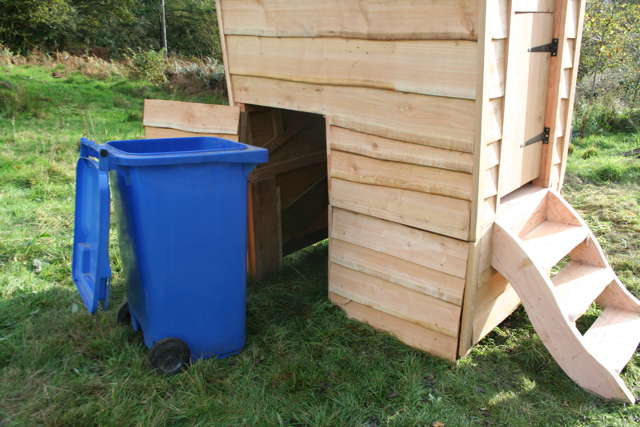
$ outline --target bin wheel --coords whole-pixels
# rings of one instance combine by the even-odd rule
[[[186,367],[190,361],[191,355],[189,348],[186,343],[179,339],[175,338],[165,338],[155,343],[150,351],[149,358],[151,365],[160,373],[166,375],[173,375],[178,373]]]
[[[129,308],[128,302],[123,302],[120,306],[116,314],[116,320],[118,324],[125,326],[130,326],[131,324],[131,314]]]

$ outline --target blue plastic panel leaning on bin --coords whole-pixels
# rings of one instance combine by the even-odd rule
[[[247,175],[256,165],[267,161],[268,152],[263,149],[217,138],[202,137],[147,140],[112,141],[101,145],[83,138],[77,168],[76,205],[72,275],[88,311],[94,313],[100,301],[107,308],[111,272],[109,266],[108,244],[109,222],[109,180],[114,191],[121,254],[133,327],[142,329],[147,347],[166,337],[178,338],[187,343],[194,359],[215,356],[223,357],[240,351],[245,341],[246,283]]]

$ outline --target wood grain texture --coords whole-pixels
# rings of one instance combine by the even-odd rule
[[[331,161],[331,177],[349,181],[415,191],[467,200],[471,200],[473,184],[471,175],[464,173],[397,162],[376,159],[345,152],[334,150]]]
[[[330,263],[331,279],[329,286],[329,292],[335,293],[351,300],[402,319],[416,323],[428,329],[453,337],[457,337],[460,315],[460,307],[458,306],[387,281],[334,263]]]
[[[145,138],[149,139],[160,138],[171,138],[194,137],[216,137],[238,142],[238,135],[218,133],[203,133],[191,132],[167,128],[151,127],[147,126],[145,129]]]
[[[226,42],[226,37],[224,31],[223,13],[216,13],[222,10],[221,3],[222,0],[215,0],[215,6],[216,16],[218,27],[218,33],[220,40],[220,48],[222,55],[223,62],[225,75],[225,79],[227,91],[227,95],[229,103],[229,105],[235,105],[235,101],[233,97],[233,91],[231,85],[229,68],[228,63],[227,51]]]
[[[473,152],[473,119],[475,112],[473,101],[452,98],[436,97],[377,89],[309,84],[254,77],[232,76],[232,83],[237,101],[242,102],[316,113],[331,116],[333,123],[338,126],[393,139],[398,139],[430,146],[466,152]]]
[[[330,200],[331,205],[352,211],[387,220],[456,238],[466,240],[469,236],[469,228],[470,202],[462,200],[399,189],[358,183],[332,178]]]
[[[227,36],[229,71],[234,75],[261,77],[315,84],[367,87],[430,95],[475,99],[476,47],[476,42],[439,40],[411,41],[406,40],[386,41],[333,38],[295,38],[240,36]]]
[[[537,12],[543,12],[550,13],[554,12],[556,0],[513,0],[513,10],[518,13]]]
[[[328,143],[332,149],[361,155],[377,159],[406,163],[449,170],[472,173],[473,154],[436,148],[384,138],[331,125],[328,134]]]
[[[528,52],[529,48],[548,43],[553,36],[553,15],[548,13],[514,13],[511,16],[512,21],[511,25],[514,29],[509,38],[507,79],[505,92],[504,125],[501,149],[501,163],[499,183],[499,191],[500,197],[507,194],[539,176],[542,157],[542,142],[526,145],[526,142],[542,133],[545,126],[545,114],[548,86],[550,57],[549,53]]]
[[[415,0],[325,0],[320,2],[295,0],[221,0],[225,34],[288,37],[332,37],[391,40],[439,39],[466,40],[476,40],[475,23],[478,12],[478,3],[474,0],[424,0],[416,2]]]
[[[483,78],[488,79],[486,96],[491,99],[504,96],[505,92],[506,70],[506,40],[502,39],[503,40],[494,40],[488,44],[486,54],[485,60],[487,63],[487,75]]]
[[[424,231],[388,221],[334,207],[330,237],[338,239],[414,263],[431,269],[464,279],[466,272],[466,264],[468,253],[468,244],[459,240]]]
[[[505,278],[494,270],[489,270],[484,274],[478,290],[476,291],[475,306],[475,315],[473,321],[473,342],[476,343],[493,330],[518,308],[521,302],[519,296]]]
[[[329,242],[330,248],[330,261],[366,274],[380,278],[393,283],[456,305],[461,305],[464,288],[464,281],[460,278],[390,255],[353,244],[333,237]]]
[[[230,106],[184,102],[146,99],[144,106],[144,127],[152,127],[167,128],[197,133],[224,134],[237,135],[239,131],[240,109],[236,106]]]
[[[425,328],[418,324],[387,314],[333,293],[329,293],[330,300],[344,310],[348,317],[364,322],[379,330],[385,331],[390,333],[406,344],[436,356],[444,358],[452,361],[456,359],[457,339]]]
[[[482,12],[483,7],[486,8],[486,22],[482,27],[482,19],[479,17],[480,37],[478,38],[482,39],[482,33],[486,31],[488,39],[498,40],[507,38],[509,31],[508,23],[509,11],[509,0],[490,0],[483,2],[478,2],[479,8]]]

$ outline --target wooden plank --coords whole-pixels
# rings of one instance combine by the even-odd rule
[[[146,99],[144,105],[144,126],[166,128],[199,133],[226,134],[237,135],[239,130],[239,120],[240,112],[238,106],[230,106],[184,102]]]
[[[578,35],[581,31],[580,21],[584,12],[584,6],[585,0],[567,0],[566,13],[567,24],[566,30],[565,37],[569,39],[577,39]]]
[[[576,27],[575,30],[575,44],[573,64],[569,98],[567,104],[567,116],[565,120],[566,129],[564,133],[565,134],[562,161],[559,176],[559,180],[558,184],[555,188],[559,190],[563,186],[566,169],[568,155],[568,151],[570,144],[571,130],[578,74],[578,69],[583,31],[585,15],[586,0],[576,0],[575,5],[576,10],[574,15],[568,15],[575,16]]]
[[[508,0],[490,0],[480,3],[479,1],[480,9],[482,11],[482,4],[486,9],[486,23],[484,27],[487,33],[487,39],[491,39],[496,40],[508,38],[509,29],[508,25],[509,9],[509,4]]]
[[[457,352],[460,357],[466,354],[473,344],[472,340],[473,332],[473,321],[475,310],[474,301],[478,278],[479,241],[482,237],[484,205],[481,194],[484,188],[484,184],[487,152],[486,146],[490,142],[499,140],[501,136],[501,126],[496,118],[501,116],[495,112],[502,106],[502,98],[498,98],[492,101],[489,97],[491,59],[487,59],[491,52],[492,34],[498,22],[502,24],[506,21],[502,18],[507,14],[505,1],[482,0],[478,2],[482,12],[479,16],[478,23],[479,28],[478,47],[478,54],[481,71],[476,82],[478,95],[475,107],[474,122],[474,161],[473,165],[474,185],[474,195],[470,207],[470,224],[467,263],[465,267],[465,288],[458,346]],[[507,28],[503,28],[506,35]]]
[[[555,9],[555,4],[556,0],[513,0],[513,10],[517,13],[538,13],[542,12],[547,13],[553,13]]]
[[[477,291],[475,304],[476,306],[473,330],[474,329],[473,342],[476,343],[493,330],[518,308],[521,302],[519,296],[507,280],[494,270],[488,276],[487,282],[483,284]]]
[[[424,166],[470,173],[472,170],[473,154],[436,148],[384,138],[331,125],[331,132],[327,142],[333,149],[358,154],[377,159],[408,163]]]
[[[500,142],[493,142],[488,144],[486,148],[485,167],[487,168],[491,168],[500,164]]]
[[[224,17],[224,32],[228,35],[232,34],[286,37],[333,37],[390,40],[443,39],[462,40],[476,40],[475,25],[478,7],[476,0],[424,0],[417,2],[413,0],[326,0],[319,2],[292,0],[222,0],[222,13]]]
[[[472,176],[469,174],[397,162],[376,159],[335,150],[332,155],[331,177],[349,181],[409,190],[445,196],[467,200],[471,200],[472,194]]]
[[[314,152],[303,155],[299,157],[272,163],[269,163],[262,167],[254,170],[250,176],[250,180],[254,182],[264,179],[270,178],[282,173],[309,166],[324,163],[326,154],[323,150],[319,152]]]
[[[487,63],[487,71],[488,75],[484,76],[489,80],[487,87],[487,95],[490,99],[503,97],[505,93],[506,69],[506,51],[507,45],[506,40],[502,40],[494,40],[488,45],[485,60]]]
[[[279,194],[275,182],[275,178],[270,178],[251,184],[253,207],[253,218],[257,219],[254,223],[255,261],[255,279],[259,280],[280,268],[282,260],[281,222],[280,211]]]
[[[600,362],[589,348],[585,346],[581,335],[573,323],[567,321],[558,307],[547,272],[537,266],[525,248],[521,245],[518,237],[503,227],[497,222],[494,226],[494,247],[492,265],[510,281],[520,296],[529,318],[543,343],[560,366],[574,381],[587,390],[606,398],[617,399],[633,403],[635,398],[618,375]]]
[[[247,36],[228,36],[227,41],[230,72],[235,75],[261,77],[316,84],[369,87],[430,95],[475,99],[475,83],[477,68],[476,43],[469,41],[432,40],[416,41],[405,40],[387,41],[332,38],[283,38]]]
[[[483,132],[483,141],[488,144],[489,143],[501,140],[503,129],[504,105],[504,98],[497,98],[493,99],[490,99],[486,104],[483,114],[482,122],[485,129]]]
[[[546,147],[543,147],[539,178],[535,182],[538,186],[546,187],[555,185],[557,182],[557,178],[552,178],[552,170],[553,165],[552,156],[558,143],[558,133],[562,133],[558,120],[561,120],[559,110],[561,108],[560,83],[562,71],[562,64],[567,53],[566,50],[567,44],[563,41],[566,40],[567,16],[567,1],[560,3],[554,14],[554,20],[553,37],[559,39],[558,56],[550,58],[548,87],[547,92],[547,103],[545,111],[545,126],[550,129],[550,135],[549,142]]]
[[[348,317],[364,322],[379,330],[385,331],[390,333],[406,344],[436,356],[444,358],[452,361],[456,359],[457,339],[431,330],[423,327],[416,323],[407,321],[385,313],[330,292],[329,295],[330,300],[344,310]]]
[[[564,47],[562,53],[562,69],[566,69],[573,68],[574,63],[575,59],[575,55],[576,39],[565,39],[564,43]]]
[[[498,178],[499,170],[498,166],[494,166],[494,167],[486,169],[484,172],[485,176],[483,180],[483,190],[481,195],[484,199],[494,196],[498,194]]]
[[[276,178],[276,184],[280,187],[281,195],[281,201],[282,209],[285,210],[295,202],[310,186],[327,177],[327,166],[324,162],[280,174]]]
[[[434,232],[459,239],[467,239],[469,231],[469,215],[470,203],[462,200],[411,191],[363,184],[332,178],[330,200],[332,205],[338,207],[425,230]]]
[[[473,120],[461,120],[461,117],[472,117],[474,113],[474,101],[404,93],[378,89],[318,85],[244,76],[231,76],[236,98],[240,102],[311,112],[331,116],[334,124],[338,126],[393,139],[399,139],[420,144],[466,152],[473,152]]]
[[[464,288],[464,280],[396,257],[349,243],[333,237],[329,243],[331,248],[330,253],[330,261],[366,274],[377,277],[396,284],[456,305],[461,305]]]
[[[315,183],[292,204],[287,209],[282,211],[282,234],[283,246],[293,240],[303,240],[306,231],[309,231],[310,226],[315,225],[318,221],[319,213],[324,221],[318,228],[327,229],[326,217],[323,213],[328,204],[328,197],[327,182],[326,177]],[[319,231],[314,227],[315,231]],[[321,237],[326,238],[326,235]]]
[[[145,138],[149,139],[162,138],[171,138],[194,137],[214,137],[221,138],[233,141],[238,141],[238,135],[226,134],[198,133],[166,128],[148,127],[148,125],[145,129]]]
[[[464,279],[466,272],[466,264],[468,253],[466,242],[435,234],[376,218],[333,207],[333,212],[331,237],[392,256],[457,277]]]
[[[548,87],[550,55],[546,53],[527,52],[529,48],[548,43],[553,35],[553,15],[546,13],[513,13],[511,27],[517,29],[510,34],[509,42],[508,67],[505,97],[503,137],[501,147],[501,161],[499,191],[500,196],[507,194],[539,176],[542,159],[542,145],[541,141],[527,145],[527,142],[541,134],[545,126],[544,120]]]
[[[224,31],[223,13],[220,12],[222,11],[221,4],[221,0],[215,0],[215,8],[217,20],[219,36],[220,38],[220,46],[222,53],[223,63],[224,67],[228,101],[230,105],[235,105],[235,101],[233,97],[233,90],[231,84],[227,53],[226,38]]]
[[[602,313],[596,320],[585,334],[584,339],[585,345],[589,350],[593,354],[608,368],[617,373],[620,373],[628,362],[633,356],[640,341],[640,313],[631,311],[627,311],[616,307],[606,307]]]
[[[416,323],[428,329],[453,337],[457,337],[460,317],[460,307],[458,306],[395,284],[379,278],[362,273],[334,263],[330,263],[331,275],[331,281],[329,285],[329,291],[364,305],[405,320]]]

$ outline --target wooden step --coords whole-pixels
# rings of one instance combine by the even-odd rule
[[[558,222],[550,221],[544,221],[528,233],[522,239],[526,250],[532,260],[542,269],[548,271],[567,255],[577,246],[587,238],[588,234],[588,230],[580,226],[570,225]]]
[[[581,316],[582,316],[604,289],[615,280],[615,274],[611,268],[602,268],[591,265],[581,263],[576,261],[572,261],[559,273],[552,279],[555,286],[553,290],[561,309],[569,321],[574,322]]]
[[[640,341],[640,313],[628,311],[612,307],[607,307],[586,333],[583,337],[583,343],[590,353],[609,369],[620,373],[635,352]]]

